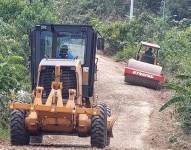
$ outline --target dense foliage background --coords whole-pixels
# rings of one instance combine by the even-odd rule
[[[106,40],[106,46],[105,53],[113,55],[118,59],[121,60],[134,56],[140,41],[149,41],[158,43],[161,47],[160,58],[167,74],[171,76],[174,80],[170,87],[176,91],[174,97],[178,97],[178,100],[172,100],[165,107],[173,103],[176,103],[178,108],[181,106],[185,106],[189,108],[191,105],[190,101],[191,93],[187,91],[191,89],[190,79],[174,78],[176,75],[185,74],[189,76],[191,69],[191,50],[190,52],[191,44],[191,2],[187,0],[135,0],[134,18],[130,21],[129,18],[129,14],[130,0],[0,0],[0,121],[0,127],[7,127],[8,113],[7,104],[10,100],[21,99],[22,94],[18,94],[26,91],[30,91],[30,75],[28,58],[30,54],[30,50],[28,44],[28,35],[32,26],[42,23],[76,23],[90,24],[101,33]],[[188,123],[191,120],[188,116],[187,110],[186,113],[184,108],[177,112],[185,117],[182,122]],[[173,86],[180,83],[184,86],[179,87]]]
[[[0,0],[0,133],[3,137],[4,132],[1,128],[7,128],[8,126],[7,122],[8,122],[9,111],[7,107],[9,101],[18,100],[16,99],[22,100],[26,95],[25,91],[30,91],[30,77],[28,57],[29,57],[30,53],[28,41],[28,35],[32,26],[36,24],[45,23],[54,23],[58,22],[58,16],[54,10],[54,5],[55,6],[53,2],[49,2],[45,3],[45,2],[36,0],[31,3],[25,0]],[[27,100],[27,98],[24,99]]]

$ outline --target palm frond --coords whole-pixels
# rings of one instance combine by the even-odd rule
[[[168,83],[164,85],[165,88],[176,91],[178,93],[184,93],[186,95],[191,95],[191,91],[189,90],[184,86],[180,84],[174,83]]]
[[[189,79],[191,79],[191,75],[179,74],[181,75],[177,75],[176,78],[184,80]]]
[[[168,101],[160,108],[159,112],[163,111],[164,110],[171,105],[178,102],[182,101],[184,98],[183,96],[176,96],[172,98]]]

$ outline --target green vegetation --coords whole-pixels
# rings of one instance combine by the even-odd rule
[[[177,141],[178,141],[176,136],[174,135],[170,135],[168,139],[169,142],[173,144],[173,143],[177,143]]]
[[[175,92],[172,98],[161,107],[160,111],[162,111],[173,104],[176,104],[175,111],[177,114],[177,119],[180,121],[183,128],[188,131],[191,129],[191,76],[189,75],[181,75],[177,76],[175,81],[172,82],[165,86],[167,87],[167,88],[175,91]]]
[[[29,84],[30,79],[29,68],[28,56],[30,55],[30,51],[28,41],[28,35],[31,27],[36,24],[45,23],[53,23],[57,22],[57,15],[55,11],[53,11],[55,6],[53,3],[49,2],[49,5],[43,3],[37,0],[31,4],[25,0],[0,0],[0,132],[1,138],[7,138],[7,130],[8,124],[7,124],[9,117],[8,102],[18,100],[22,100],[23,95],[22,92],[30,90],[30,82]],[[24,98],[28,101],[29,99]]]
[[[29,65],[28,58],[30,55],[28,40],[28,34],[33,25],[43,23],[81,23],[92,24],[103,36],[106,40],[106,53],[113,55],[119,60],[127,59],[135,55],[140,41],[149,41],[158,43],[161,47],[160,58],[166,72],[173,77],[184,74],[188,75],[191,70],[191,53],[190,49],[191,45],[191,14],[191,7],[187,0],[166,0],[166,7],[164,8],[160,0],[143,0],[135,1],[135,17],[130,21],[128,16],[129,12],[130,1],[124,0],[0,0],[0,121],[0,133],[3,131],[2,128],[7,128],[8,116],[9,110],[8,112],[7,106],[8,102],[18,99],[21,100],[23,96],[22,91],[30,91],[30,83],[27,83],[30,79]],[[183,79],[172,78],[175,80],[167,86],[176,91],[172,99],[164,105],[161,110],[167,107],[176,102],[177,113],[184,123],[182,124],[190,126],[191,120],[190,100],[191,96],[190,91],[191,89],[190,78]],[[30,98],[23,98],[23,100],[30,100]]]
[[[7,128],[1,127],[0,128],[0,139],[8,140],[9,138],[9,130]]]

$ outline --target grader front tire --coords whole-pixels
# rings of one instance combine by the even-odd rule
[[[107,107],[107,117],[111,117],[111,108],[107,106],[106,109]],[[107,136],[106,146],[109,146],[110,144],[110,135],[108,133]]]
[[[25,111],[19,110],[14,110],[11,112],[10,125],[10,132],[11,144],[14,145],[28,145],[30,140],[30,137],[25,128]]]
[[[91,145],[92,147],[103,148],[107,145],[107,111],[105,106],[101,104],[101,105],[97,106],[100,108],[100,115],[98,116],[94,116],[92,117],[91,130]]]

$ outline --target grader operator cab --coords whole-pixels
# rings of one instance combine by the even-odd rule
[[[112,137],[112,128],[115,120],[112,118],[110,109],[103,103],[97,104],[97,103],[94,97],[94,79],[97,66],[95,57],[96,55],[96,46],[98,42],[101,48],[103,47],[102,40],[98,41],[97,34],[91,26],[83,25],[38,25],[32,29],[30,37],[31,55],[31,70],[33,94],[31,103],[25,103],[15,102],[10,104],[10,108],[12,109],[10,124],[11,142],[12,145],[27,145],[31,143],[42,143],[42,136],[46,134],[51,134],[76,135],[80,137],[84,137],[91,136],[91,146],[94,147],[102,148],[110,144],[110,137]]]

